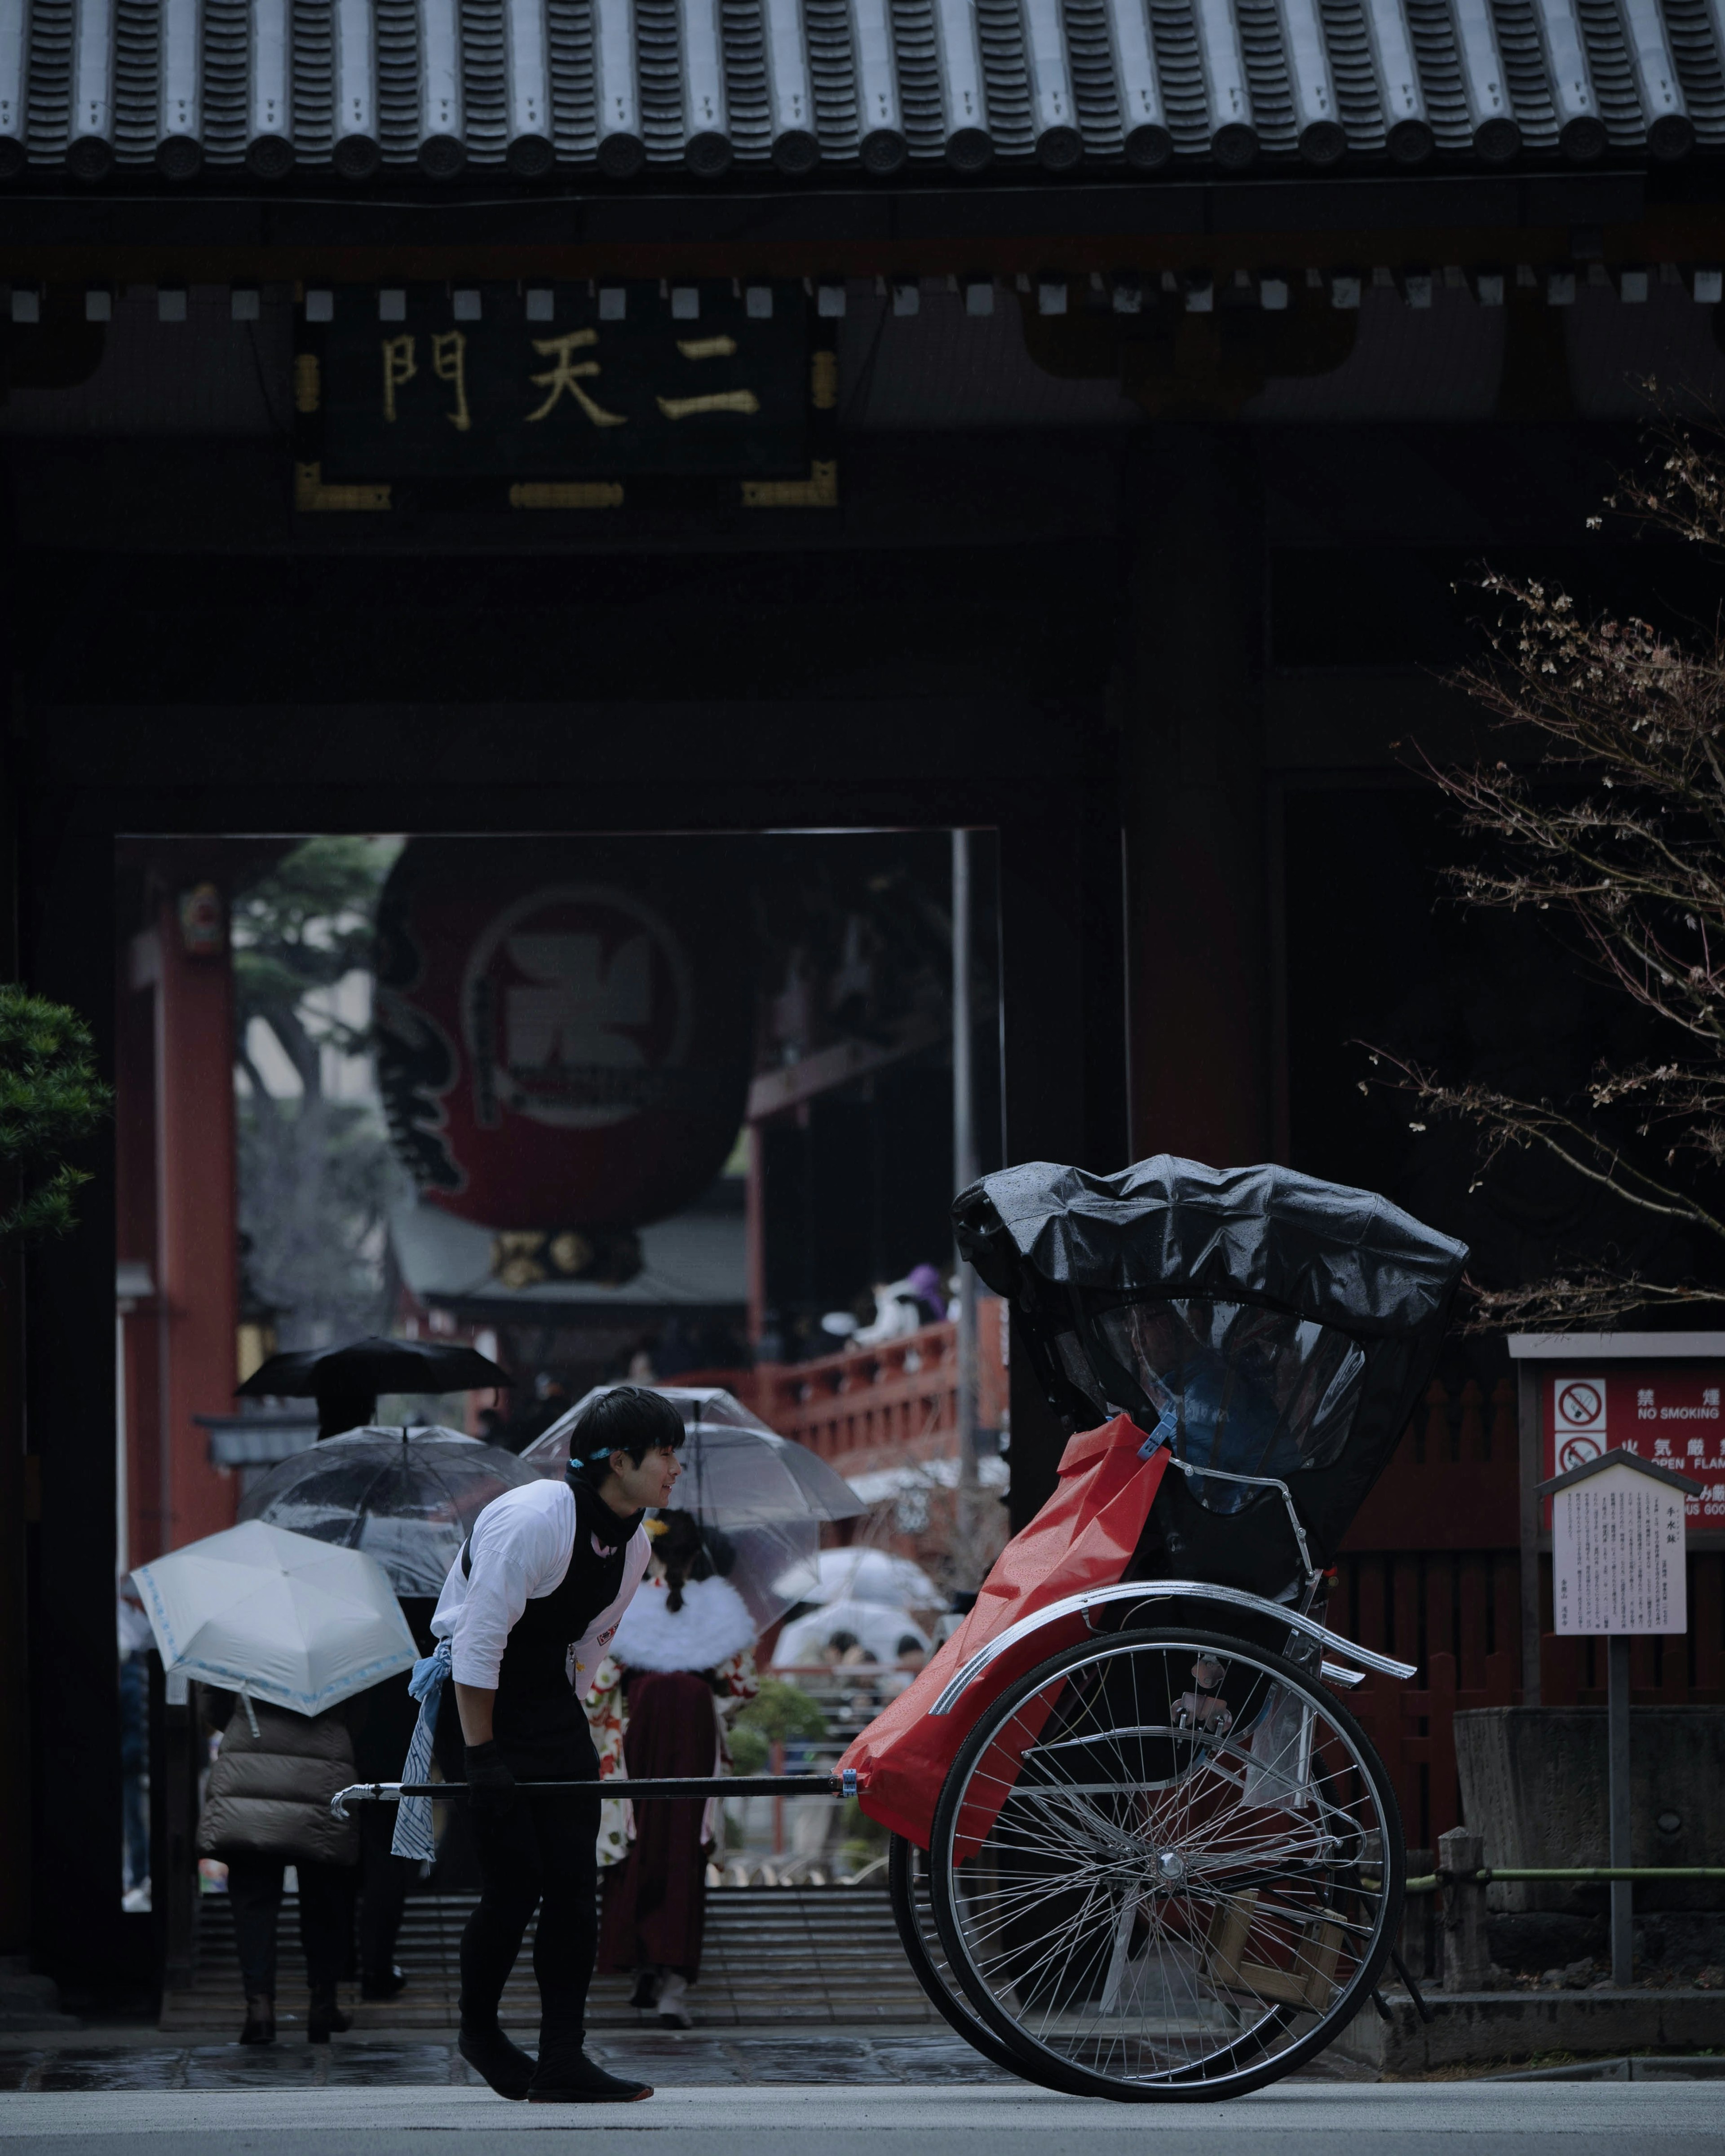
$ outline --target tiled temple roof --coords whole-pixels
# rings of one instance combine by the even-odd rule
[[[434,182],[490,169],[526,181],[584,176],[623,185],[658,167],[716,177],[732,167],[773,167],[793,179],[935,170],[1117,172],[1123,180],[1178,169],[1502,167],[1517,161],[1664,162],[1725,148],[1725,0],[0,0],[0,175],[100,180],[129,170],[182,182],[352,182],[414,172]]]

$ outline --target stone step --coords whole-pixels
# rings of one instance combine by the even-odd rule
[[[691,2001],[703,2025],[918,2023],[935,2018],[906,1962],[885,1892],[866,1887],[710,1888],[701,1980]],[[475,1899],[471,1895],[415,1895],[408,1902],[396,1957],[410,1978],[408,1989],[394,2002],[362,2002],[356,1985],[342,1986],[343,2000],[360,2029],[448,2028],[456,2019],[459,1941]],[[244,2010],[231,1914],[225,1896],[208,1896],[200,1902],[198,1943],[192,1981],[164,1994],[160,2025],[164,2030],[208,2029],[241,2017]],[[306,2010],[306,1984],[295,1897],[285,1896],[279,1926],[278,2018],[290,2025]],[[655,2025],[629,2005],[629,1979],[601,1976],[593,1984],[589,2019],[595,2028]],[[502,2003],[505,2021],[531,2027],[537,2015],[530,1931]]]

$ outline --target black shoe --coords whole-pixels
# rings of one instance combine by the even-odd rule
[[[655,2005],[663,1973],[656,1965],[648,1965],[637,1970],[633,1991],[629,2003],[633,2009],[649,2010]]]
[[[458,2036],[458,2050],[464,2059],[478,2072],[495,2092],[510,2101],[526,2099],[536,2066],[534,2058],[515,2045],[495,2023],[489,2030],[475,2030],[464,2025]]]
[[[564,2055],[536,2070],[526,2093],[528,2102],[630,2102],[646,2099],[655,2093],[651,2086],[614,2076],[591,2061],[583,2052]]]
[[[408,1979],[404,1971],[398,1965],[392,1964],[382,1970],[367,1973],[361,1981],[361,1998],[367,2000],[387,2000],[394,1999],[406,1988]]]
[[[332,2034],[346,2032],[352,2025],[351,2018],[339,2010],[336,2001],[336,1986],[332,1985],[312,1986],[307,2019],[307,2041],[311,2043],[328,2043]]]
[[[246,2020],[239,2040],[241,2045],[260,2046],[273,2044],[275,2039],[275,2000],[271,1995],[248,1995]]]

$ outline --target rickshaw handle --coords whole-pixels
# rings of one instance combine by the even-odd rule
[[[1118,1584],[1066,1598],[1019,1620],[977,1651],[957,1671],[927,1711],[932,1717],[949,1714],[966,1691],[1000,1655],[1045,1625],[1111,1604],[1180,1599],[1214,1601],[1267,1618],[1379,1673],[1405,1680],[1417,1675],[1417,1667],[1357,1645],[1288,1607],[1235,1589],[1195,1581],[1157,1580]],[[1337,1670],[1333,1681],[1346,1682],[1354,1673]]]
[[[645,1799],[701,1799],[769,1794],[779,1797],[848,1798],[857,1794],[860,1779],[855,1768],[824,1774],[632,1779],[622,1774],[597,1779],[516,1782],[516,1789],[523,1795],[594,1795],[629,1801]],[[407,1796],[450,1800],[468,1794],[465,1783],[357,1783],[337,1791],[330,1799],[330,1810],[336,1818],[347,1820],[348,1802],[397,1803]]]

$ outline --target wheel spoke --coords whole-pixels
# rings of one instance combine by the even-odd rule
[[[1291,1679],[1240,1642],[1202,1645],[1224,1674],[1198,1685],[1194,1644],[1143,1635],[1068,1650],[969,1738],[942,1804],[945,1856],[932,1895],[946,1968],[1004,2037],[1096,2085],[1142,2092],[1194,2082],[1224,2087],[1312,2050],[1384,1949],[1387,1899],[1362,1885],[1358,1861],[1367,1833],[1383,1838],[1395,1815],[1375,1762],[1312,1681]],[[1232,1724],[1204,1733],[1220,1712],[1181,1699],[1219,1698]]]

